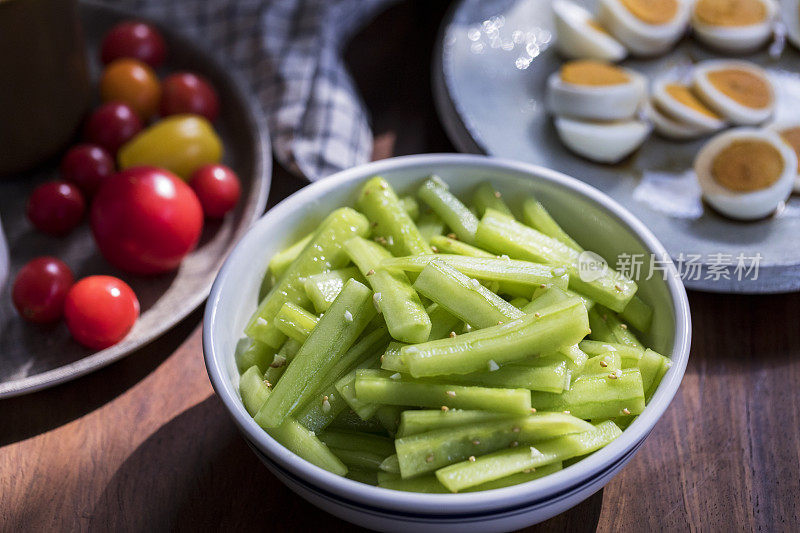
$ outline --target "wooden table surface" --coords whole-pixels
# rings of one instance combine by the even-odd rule
[[[323,526],[329,531],[353,530],[351,526],[315,509],[285,488],[253,455],[214,395],[203,365],[201,346],[201,313],[200,309],[162,338],[115,365],[65,385],[0,403],[0,531],[45,530],[229,530],[306,530]],[[637,456],[602,490],[577,507],[532,529],[541,530],[640,530],[787,531],[800,529],[800,298],[796,295],[753,297],[692,293],[693,347],[686,375],[676,398]],[[429,5],[423,1],[396,5],[361,33],[350,47],[347,57],[374,117],[375,157],[418,152],[453,151],[439,124],[430,97],[429,56],[444,4]],[[302,182],[277,168],[274,178],[270,206],[301,186]]]

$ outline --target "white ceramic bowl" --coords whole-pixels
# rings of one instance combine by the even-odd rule
[[[401,492],[369,486],[328,472],[309,463],[284,448],[264,432],[245,411],[237,391],[238,378],[233,351],[248,318],[256,307],[259,284],[271,256],[315,227],[334,208],[352,203],[363,180],[378,174],[384,177],[400,192],[409,191],[425,177],[434,173],[449,183],[455,195],[467,193],[479,182],[490,179],[511,203],[533,192],[578,242],[604,256],[613,265],[620,253],[655,255],[660,260],[667,256],[664,248],[642,223],[606,195],[579,181],[559,173],[531,165],[480,156],[447,154],[400,157],[349,169],[304,188],[273,208],[251,228],[229,256],[215,281],[205,311],[203,341],[207,369],[214,388],[252,448],[272,472],[300,496],[340,518],[377,530],[398,531],[414,528],[426,531],[507,531],[540,522],[574,506],[604,486],[636,452],[674,397],[683,376],[689,353],[691,324],[687,296],[674,267],[669,263],[665,279],[658,275],[640,282],[639,295],[656,309],[648,343],[674,360],[648,407],[614,442],[585,459],[557,473],[521,485],[477,493],[437,495]]]

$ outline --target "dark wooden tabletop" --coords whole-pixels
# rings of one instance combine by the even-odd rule
[[[117,364],[63,386],[0,403],[0,531],[121,530],[308,530],[345,531],[353,528],[304,502],[274,478],[251,452],[214,395],[202,363],[201,309],[163,337]],[[577,507],[532,529],[559,531],[621,530],[788,531],[800,529],[800,297],[794,295],[752,297],[692,293],[693,343],[687,374],[675,399],[637,456],[602,490]],[[375,158],[399,154],[453,150],[440,127],[430,96],[429,58],[444,4],[422,1],[394,6],[360,34],[349,48],[348,59],[374,118]],[[279,168],[274,175],[270,206],[304,184]]]

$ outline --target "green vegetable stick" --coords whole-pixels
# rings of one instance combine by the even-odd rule
[[[375,470],[349,467],[346,477],[355,481],[374,486],[377,486],[378,481],[377,478],[377,473]]]
[[[413,272],[420,272],[432,261],[444,263],[466,275],[480,280],[504,282],[529,286],[526,291],[528,295],[532,294],[534,287],[538,287],[542,284],[551,284],[566,288],[569,282],[569,277],[564,268],[557,267],[524,261],[496,258],[472,257],[460,255],[442,254],[433,254],[392,258],[384,260],[381,264],[383,268]]]
[[[573,416],[561,413],[538,413],[533,415],[478,422],[463,426],[445,428],[396,439],[395,443],[402,477],[406,478],[432,471],[447,465],[466,459],[471,456],[478,456],[511,446],[516,446],[534,443],[567,434],[587,431],[593,429],[592,425]]]
[[[438,480],[434,474],[428,474],[408,479],[404,479],[398,475],[385,472],[378,472],[378,486],[395,490],[411,492],[432,493],[451,493]],[[556,472],[562,469],[562,462],[557,462],[525,472],[521,472],[499,479],[481,484],[464,490],[463,492],[476,492],[513,486],[540,478]]]
[[[611,421],[606,421],[588,431],[563,436],[529,446],[500,451],[478,458],[474,461],[464,461],[436,470],[436,478],[453,493],[522,472],[592,452],[607,445],[623,432]]]
[[[573,377],[576,379],[581,379],[587,376],[592,377],[601,374],[605,376],[622,369],[622,359],[618,352],[613,351],[610,351],[590,357],[587,361],[580,374]]]
[[[274,356],[264,375],[264,379],[272,386],[276,384],[285,371],[289,363],[294,357],[301,347],[302,343],[290,338],[286,340],[279,351]]]
[[[247,338],[243,338],[238,341],[235,354],[235,359],[239,372],[242,373],[255,364],[262,372],[266,371],[272,361],[275,351],[272,347],[259,341]]]
[[[272,428],[264,428],[271,437],[296,455],[317,466],[342,476],[347,473],[347,467],[315,435],[292,418],[288,416],[279,426]],[[239,389],[246,409],[252,416],[260,411],[269,400],[271,393],[269,388],[261,378],[258,369],[254,366],[243,374],[240,379]]]
[[[407,410],[402,412],[400,425],[395,437],[400,438],[433,430],[465,426],[470,426],[477,423],[507,419],[514,416],[506,414],[486,411],[464,410],[454,409],[446,411],[436,410]]]
[[[625,308],[620,315],[624,319],[631,325],[641,332],[645,333],[649,331],[650,326],[652,322],[653,310],[651,306],[642,300],[636,294]]]
[[[405,210],[402,203],[387,182],[382,178],[376,176],[367,181],[361,189],[357,202],[358,207],[373,223],[372,234],[378,239],[385,243],[393,255],[414,255],[422,253],[431,253],[427,240],[422,236],[411,218]]]
[[[338,448],[329,446],[330,451],[335,455],[350,469],[363,469],[377,472],[379,466],[385,457],[376,453],[364,450],[356,450],[348,448]]]
[[[590,315],[590,326],[599,328],[596,337],[593,333],[592,337],[601,341],[614,342],[637,348],[644,349],[643,345],[633,333],[628,326],[620,321],[616,313],[599,306],[591,310],[595,312]]]
[[[401,413],[405,410],[405,406],[383,405],[375,411],[375,418],[377,419],[390,435],[394,436],[396,433],[399,426]]]
[[[568,378],[568,372],[566,360],[562,358],[546,357],[538,357],[528,360],[504,365],[495,371],[487,371],[461,375],[451,375],[443,378],[452,383],[489,387],[521,388],[546,392],[561,393]]]
[[[412,287],[405,273],[380,268],[381,261],[392,258],[390,252],[374,242],[358,237],[347,241],[344,246],[348,255],[366,278],[373,290],[375,305],[383,315],[390,333],[392,337],[402,342],[413,343],[423,342],[428,339],[431,329],[431,321],[420,301],[418,294]]]
[[[460,319],[452,314],[443,307],[435,303],[425,308],[431,320],[431,331],[427,340],[435,340],[447,337],[451,331],[455,331],[461,323]]]
[[[376,419],[363,420],[354,412],[350,409],[345,409],[332,421],[328,427],[332,429],[338,429],[363,432],[384,435],[386,434],[385,430]]]
[[[369,230],[369,223],[364,216],[350,208],[340,208],[331,213],[321,224],[316,234],[261,303],[245,328],[245,334],[278,349],[286,337],[274,326],[273,319],[285,302],[290,301],[303,307],[308,306],[310,302],[305,292],[304,283],[305,277],[345,266],[350,261],[342,247],[344,242],[354,236],[365,236]]]
[[[552,238],[510,219],[488,208],[479,225],[476,234],[476,244],[489,251],[500,254],[506,254],[515,259],[564,265],[569,275],[569,288],[578,292],[616,311],[622,311],[633,296],[638,288],[635,282],[608,268],[595,279],[583,281],[579,273],[579,252]]]
[[[446,184],[436,177],[425,181],[418,189],[417,196],[431,208],[460,239],[468,244],[473,244],[478,224],[478,220],[466,206],[448,190]]]
[[[471,257],[497,258],[497,256],[481,249],[458,240],[442,235],[435,235],[430,238],[430,243],[433,250],[436,253],[459,255]]]
[[[388,438],[372,434],[341,430],[329,429],[319,434],[319,438],[327,445],[332,448],[345,449],[356,451],[370,452],[382,457],[380,462],[390,455],[395,454],[395,449],[393,440]]]
[[[375,414],[380,406],[380,404],[362,399],[357,397],[355,385],[358,371],[365,369],[375,369],[378,365],[378,360],[374,361],[369,361],[362,364],[348,373],[336,382],[336,389],[345,400],[353,411],[361,418],[365,420],[372,418]]]
[[[432,341],[416,345],[403,346],[400,350],[400,357],[406,359],[411,376],[418,377],[452,374],[463,374],[483,370],[489,370],[499,365],[544,353],[548,353],[576,343],[582,339],[589,331],[586,309],[579,300],[558,303],[541,311],[504,324],[466,333],[456,337]]]
[[[484,182],[477,186],[473,194],[472,201],[479,216],[483,216],[487,207],[513,218],[513,215],[507,204],[504,201],[500,192],[496,190],[492,184],[488,182]]]
[[[319,313],[325,312],[338,295],[345,283],[352,278],[366,285],[366,281],[356,267],[348,267],[348,268],[340,269],[313,275],[305,279],[304,286],[305,290],[308,297],[312,302],[316,311]]]
[[[625,369],[598,375],[584,376],[572,383],[570,390],[557,394],[533,391],[531,395],[531,403],[537,410],[568,411],[575,416],[583,419],[608,418],[623,415],[640,414],[645,406],[645,399],[641,372],[637,369]]]
[[[349,349],[326,375],[317,388],[306,403],[297,410],[296,419],[311,431],[320,431],[333,421],[349,404],[342,394],[335,388],[338,380],[365,362],[377,363],[377,356],[385,347],[389,337],[385,328],[380,328],[365,334]]]
[[[376,314],[375,309],[371,301],[372,293],[367,287],[354,280],[350,280],[313,330],[273,391],[273,393],[257,415],[256,420],[264,427],[276,427],[312,394],[326,374],[349,348]]]
[[[524,313],[490,291],[473,278],[469,278],[457,270],[440,261],[431,261],[421,272],[414,284],[414,289],[443,307],[449,312],[476,328],[484,328],[523,317]]]
[[[399,475],[400,472],[398,456],[395,454],[389,456],[379,465],[379,469],[384,472],[391,473]]]
[[[473,409],[523,414],[530,412],[530,392],[526,389],[494,388],[425,382],[380,370],[364,369],[357,371],[355,385],[356,396],[359,400],[380,404],[428,407],[444,406],[448,408]]]
[[[572,249],[582,252],[583,248],[567,234],[551,216],[540,202],[538,202],[534,197],[530,197],[523,202],[523,219],[524,223],[531,227],[548,236],[561,242]]]
[[[537,479],[559,471],[564,467],[561,461],[557,461],[546,465],[513,474],[491,481],[486,482],[463,490],[462,492],[475,492],[502,488],[516,485]]]
[[[443,234],[445,230],[445,224],[434,212],[431,211],[421,214],[417,222],[417,226],[420,233],[427,242],[430,242],[435,236],[439,236]]]
[[[314,237],[314,232],[311,232],[290,246],[276,253],[270,260],[268,268],[268,272],[272,274],[274,280],[279,280],[289,267]]]
[[[378,480],[378,486],[384,488],[400,491],[435,494],[444,493],[450,492],[438,481],[434,475],[427,475],[406,479],[399,477],[382,477],[379,473]]]
[[[276,327],[282,332],[290,338],[302,343],[306,340],[310,333],[316,325],[319,319],[315,316],[299,306],[290,302],[286,302],[278,312],[274,320]]]
[[[646,349],[639,363],[639,368],[641,373],[646,402],[648,402],[654,393],[667,370],[670,368],[672,363],[670,359],[650,349]]]
[[[617,343],[588,340],[584,340],[579,343],[579,348],[591,356],[602,354],[609,351],[618,352],[622,360],[623,368],[638,367],[641,359],[644,353],[643,349]]]
[[[564,288],[552,285],[541,286],[534,290],[533,297],[530,303],[523,308],[523,311],[527,313],[533,313],[560,301],[564,301],[570,298],[580,298],[587,310],[592,309],[595,302],[579,294]]]
[[[411,219],[415,221],[419,218],[420,213],[419,204],[413,196],[405,196],[399,199],[405,211],[406,211]]]

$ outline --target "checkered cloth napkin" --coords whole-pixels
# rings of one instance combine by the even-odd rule
[[[224,63],[240,71],[261,103],[266,114],[276,157],[287,168],[313,181],[340,170],[369,161],[372,150],[372,138],[367,113],[340,56],[347,40],[380,10],[395,0],[118,0],[114,4],[159,21],[195,39]]]

